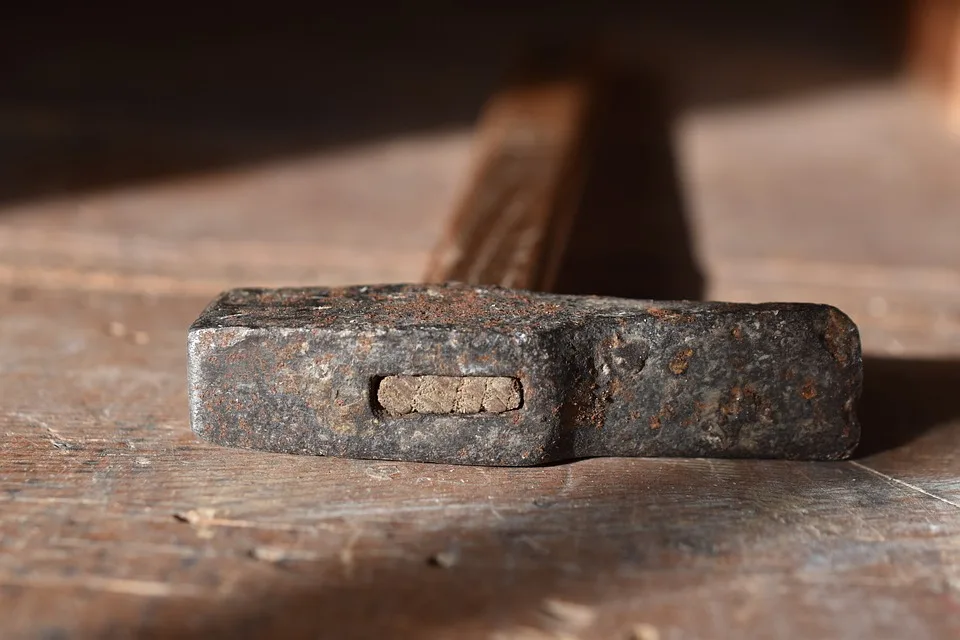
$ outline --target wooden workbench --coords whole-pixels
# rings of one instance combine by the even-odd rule
[[[946,136],[924,100],[901,82],[839,85],[767,101],[692,107],[619,139],[638,164],[616,164],[629,187],[615,194],[586,191],[596,211],[618,212],[600,236],[580,235],[566,287],[588,288],[598,280],[631,295],[692,295],[739,300],[818,300],[840,305],[860,323],[867,355],[862,450],[848,462],[598,459],[527,469],[478,468],[274,455],[205,445],[190,433],[185,392],[185,329],[213,294],[228,286],[417,281],[471,164],[469,129],[461,126],[301,148],[295,126],[253,133],[154,118],[145,123],[83,113],[78,121],[34,105],[1,113],[8,139],[30,142],[4,150],[18,167],[0,201],[0,637],[99,637],[565,638],[866,637],[952,638],[960,636],[960,343],[960,145]],[[213,158],[179,172],[179,159]],[[623,237],[623,225],[654,235]]]

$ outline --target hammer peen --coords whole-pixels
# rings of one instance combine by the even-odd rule
[[[438,284],[361,286],[341,288],[238,289],[221,294],[193,324],[188,335],[189,389],[192,428],[201,437],[217,444],[288,453],[447,463],[522,466],[588,456],[659,456],[748,457],[829,460],[848,457],[861,433],[855,411],[862,380],[861,348],[856,324],[833,306],[797,303],[745,304],[706,302],[661,302],[532,292],[549,290],[569,231],[587,158],[597,91],[591,73],[582,72],[544,81],[510,85],[490,100],[478,126],[479,162],[467,194],[431,264],[426,280]]]

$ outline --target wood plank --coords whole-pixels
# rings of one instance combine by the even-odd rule
[[[490,638],[957,637],[960,594],[956,387],[955,294],[955,150],[925,118],[912,93],[892,87],[695,112],[675,123],[680,146],[678,187],[665,185],[664,208],[679,216],[686,202],[712,295],[747,290],[743,297],[806,296],[840,302],[862,323],[873,358],[867,362],[863,420],[872,445],[854,463],[816,464],[754,461],[593,460],[533,469],[487,469],[278,456],[205,446],[189,432],[184,383],[184,329],[217,288],[238,284],[306,284],[418,279],[470,160],[467,135],[417,137],[192,179],[131,185],[44,200],[3,202],[0,219],[0,454],[0,635],[15,637],[185,636],[349,636]],[[636,191],[627,191],[624,218],[653,205]],[[823,277],[835,272],[859,284],[845,287]],[[688,80],[687,58],[670,60]],[[887,350],[888,338],[902,345],[897,359]]]
[[[469,162],[468,134],[456,132],[403,138],[349,149],[338,149],[214,173],[22,202],[0,203],[0,283],[19,288],[72,289],[147,293],[160,296],[182,294],[212,297],[224,289],[240,286],[329,285],[420,280],[429,251],[438,242],[438,230],[455,200],[457,188]],[[367,189],[372,180],[380,189]]]
[[[700,261],[707,275],[707,298],[749,302],[787,300],[831,303],[848,312],[861,328],[866,350],[892,357],[960,357],[960,323],[956,322],[960,295],[960,266],[954,241],[960,234],[956,205],[960,200],[960,145],[942,135],[942,127],[930,118],[923,98],[908,83],[892,82],[865,87],[856,87],[762,105],[688,112],[677,135],[682,179],[689,188],[687,203],[696,233]]]
[[[957,632],[960,509],[855,465],[746,461],[604,459],[531,469],[495,469],[282,456],[208,446],[189,432],[183,384],[182,330],[202,299],[155,301],[134,295],[39,292],[26,299],[5,297],[0,321],[3,403],[0,484],[2,499],[0,580],[6,630],[26,634],[67,632],[92,636],[118,629],[148,636],[217,634],[309,636],[319,629],[348,629],[360,638],[380,633],[398,637],[561,637],[626,637],[635,632],[711,638],[717,629],[736,629],[741,636],[762,637],[787,632],[808,635],[897,635],[908,629],[919,637],[946,637]],[[146,345],[110,333],[109,317],[149,333]],[[54,344],[49,339],[59,318],[71,317]],[[795,611],[789,621],[772,611]]]

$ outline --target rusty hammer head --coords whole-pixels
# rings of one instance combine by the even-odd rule
[[[228,291],[210,305],[189,330],[189,386],[193,429],[214,443],[279,452],[381,459],[519,466],[587,456],[690,456],[837,459],[848,455],[859,439],[855,409],[861,382],[861,354],[857,328],[841,311],[827,305],[658,302],[545,294],[500,288],[450,284]]]

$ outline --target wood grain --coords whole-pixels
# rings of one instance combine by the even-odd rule
[[[568,240],[588,162],[588,141],[591,111],[597,96],[595,82],[585,69],[572,68],[557,75],[542,75],[535,69],[523,69],[523,75],[495,93],[485,107],[476,128],[476,164],[461,203],[451,217],[441,243],[436,247],[424,278],[426,282],[458,281],[473,284],[493,284],[522,289],[549,290],[553,283]]]
[[[1,460],[0,578],[5,635],[192,637],[312,637],[335,628],[337,637],[536,637],[627,638],[638,629],[668,637],[804,635],[951,637],[958,629],[960,512],[955,477],[959,426],[954,420],[903,449],[853,463],[821,464],[754,461],[602,459],[530,469],[497,469],[281,456],[204,445],[189,433],[183,385],[182,331],[204,300],[174,297],[156,305],[136,295],[40,292],[12,301],[7,290],[0,324],[3,402]],[[146,345],[112,334],[103,320],[111,318],[149,333]]]
[[[14,638],[158,637],[633,638],[907,637],[922,640],[960,636],[960,412],[957,408],[956,258],[957,150],[932,128],[909,90],[892,84],[882,91],[854,91],[687,114],[676,123],[682,191],[711,294],[839,300],[864,327],[868,356],[862,412],[867,447],[853,462],[820,464],[759,461],[600,459],[529,469],[494,469],[281,456],[204,445],[189,432],[185,385],[185,331],[218,287],[239,284],[329,284],[419,278],[468,169],[470,148],[466,134],[417,137],[195,178],[5,202],[0,209],[0,565],[0,636]]]

